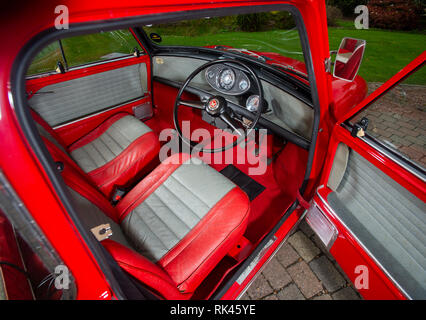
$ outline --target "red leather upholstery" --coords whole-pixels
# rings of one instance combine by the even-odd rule
[[[231,250],[233,246],[242,236],[247,226],[249,211],[249,202],[246,195],[239,188],[235,188],[223,198],[216,205],[180,242],[161,259],[158,263],[170,276],[176,283],[181,292],[193,292],[202,281],[224,256]]]
[[[104,194],[109,198],[115,186],[126,186],[137,180],[143,170],[155,157],[158,154],[160,146],[158,139],[155,133],[151,131],[144,134],[135,140],[116,157],[102,166],[87,173],[92,183]],[[113,124],[120,119],[130,114],[125,113],[120,113],[113,116],[108,119],[86,135],[68,147],[66,147],[52,129],[36,112],[32,111],[33,118],[69,153],[91,142],[103,134]],[[77,171],[84,176],[84,173],[71,158],[67,154],[64,160],[71,165],[75,166]],[[55,149],[55,147],[51,142],[51,148]]]
[[[150,163],[159,152],[160,145],[157,137],[154,132],[148,132],[133,142],[118,156],[103,166],[88,173],[89,176],[105,195],[109,196],[115,185],[123,186],[135,181],[142,169]]]
[[[235,187],[223,197],[181,241],[157,262],[157,265],[164,269],[176,284],[180,291],[186,293],[193,292],[206,276],[231,249],[234,244],[241,238],[246,228],[249,214],[249,201],[247,195],[239,188]],[[131,190],[117,206],[119,221],[123,220],[130,212],[140,204],[151,194],[183,163],[189,159],[190,155],[176,154],[161,164],[150,174]]]
[[[233,187],[183,238],[156,263],[150,261],[134,250],[111,240],[101,242],[124,270],[162,296],[167,299],[188,299],[200,284],[224,256],[229,252],[242,236],[245,231],[249,214],[249,201],[247,195],[237,187]],[[178,154],[169,158],[160,165],[129,192],[116,207],[112,207],[105,197],[78,173],[73,166],[65,165],[62,174],[66,184],[75,191],[93,203],[119,225],[126,215],[137,207],[145,200],[176,170],[191,156]],[[50,149],[48,144],[49,151],[53,151],[52,155],[55,161],[62,161],[63,154]]]
[[[158,266],[148,260],[138,253],[116,242],[107,239],[102,242],[103,246],[105,247],[123,269],[134,277],[139,280],[165,298],[171,300],[182,299],[186,299],[190,297],[190,295],[181,294],[177,288],[174,282],[167,273]]]

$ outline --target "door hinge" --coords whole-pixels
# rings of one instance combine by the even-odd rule
[[[360,120],[360,121],[353,125],[352,131],[351,132],[351,136],[354,137],[363,137],[365,136],[365,132],[367,129],[369,121],[368,118],[364,117]]]
[[[328,59],[327,57],[324,61],[325,68],[325,72],[330,73],[331,73],[332,61],[330,56]]]

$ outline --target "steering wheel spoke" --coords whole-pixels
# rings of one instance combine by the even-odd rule
[[[181,97],[188,85],[200,72],[213,65],[220,64],[227,64],[238,65],[243,68],[247,74],[251,76],[259,91],[259,100],[263,101],[263,89],[260,80],[255,72],[247,65],[237,60],[217,59],[219,60],[210,61],[194,70],[188,77],[180,88],[174,103],[173,115],[173,119],[176,130],[182,140],[193,148],[196,148],[208,153],[219,152],[223,152],[234,147],[245,140],[251,131],[254,130],[261,116],[261,107],[255,112],[253,112],[253,118],[247,125],[243,125],[239,120],[233,117],[228,108],[226,99],[222,96],[210,96],[204,101],[198,101],[182,100]],[[182,133],[178,117],[178,110],[179,106],[185,106],[196,109],[203,110],[212,117],[220,119],[230,128],[232,129],[237,139],[225,146],[213,149],[211,148],[205,148],[205,146],[199,146],[197,142],[185,137]]]
[[[204,103],[200,101],[196,101],[182,100],[180,99],[178,102],[179,105],[181,105],[197,109],[203,110],[205,108],[205,104]]]
[[[234,133],[236,133],[240,136],[243,136],[243,133],[241,132],[243,128],[239,125],[237,121],[232,118],[228,113],[225,112],[219,116],[220,119],[224,121],[227,125],[233,129]]]

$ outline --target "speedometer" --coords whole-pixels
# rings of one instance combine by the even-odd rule
[[[249,96],[246,102],[246,107],[248,111],[253,112],[257,112],[257,111],[259,107],[259,96],[257,95],[252,95],[250,96]]]
[[[226,90],[231,90],[235,83],[235,75],[234,71],[228,68],[224,68],[219,74],[217,79],[219,87]]]

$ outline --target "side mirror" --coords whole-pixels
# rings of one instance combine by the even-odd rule
[[[335,61],[334,65],[333,76],[337,78],[349,81],[353,81],[359,70],[365,49],[366,41],[364,40],[350,38],[344,37],[337,52]]]

